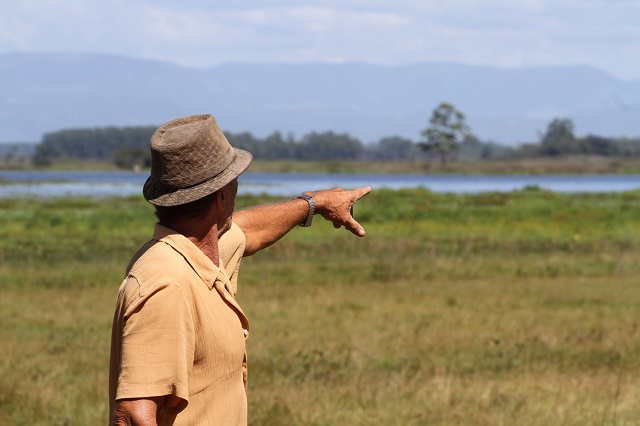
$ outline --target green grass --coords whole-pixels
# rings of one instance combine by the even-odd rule
[[[312,228],[296,228],[276,246],[243,260],[238,298],[251,321],[249,415],[251,425],[578,425],[632,425],[640,419],[640,330],[637,323],[640,316],[640,193],[566,195],[533,189],[506,194],[440,195],[423,190],[375,191],[356,205],[356,216],[368,231],[362,240],[317,219]],[[117,288],[128,260],[151,233],[154,218],[151,207],[138,197],[104,200],[0,200],[0,424],[59,425],[105,424],[107,415],[107,381],[110,329]],[[273,200],[267,197],[241,197],[239,207]]]

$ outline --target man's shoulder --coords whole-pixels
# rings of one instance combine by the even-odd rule
[[[246,243],[246,239],[245,235],[239,226],[234,221],[229,230],[221,236],[218,242],[218,247],[220,252],[220,256],[226,264],[227,259],[233,257],[236,253],[240,253],[240,257],[244,251]]]
[[[126,276],[134,276],[141,280],[153,279],[156,281],[170,280],[172,278],[178,278],[184,274],[184,268],[188,267],[188,264],[182,255],[169,245],[162,241],[152,239],[142,246],[132,259],[127,267],[126,272]]]
[[[119,290],[119,300],[127,313],[157,292],[170,290],[185,291],[177,289],[183,287],[183,277],[189,267],[184,258],[169,245],[157,240],[151,240],[141,247],[131,261],[127,268],[125,276]]]

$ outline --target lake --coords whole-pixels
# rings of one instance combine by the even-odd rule
[[[466,194],[488,192],[508,192],[532,186],[563,193],[592,192],[620,192],[640,189],[640,175],[545,175],[535,176],[513,175],[469,175],[377,174],[311,174],[289,173],[246,173],[240,176],[239,194],[264,194],[287,197],[296,195],[304,191],[336,187],[351,188],[369,185],[374,189],[387,188],[392,189],[415,188],[425,188],[434,192]],[[46,171],[0,171],[0,198],[20,196],[43,197],[74,197],[87,196],[94,197],[127,196],[141,193],[142,185],[149,174],[130,172],[90,172]]]

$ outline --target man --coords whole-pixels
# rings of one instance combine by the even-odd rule
[[[237,178],[250,164],[251,156],[248,152],[231,147],[211,115],[198,115],[173,120],[160,127],[151,138],[152,168],[143,191],[146,200],[155,206],[158,219],[153,238],[140,249],[130,263],[119,291],[112,331],[110,372],[110,425],[243,425],[247,423],[247,377],[246,344],[250,324],[235,299],[240,260],[274,243],[297,225],[310,226],[314,214],[319,214],[339,228],[343,226],[357,236],[364,237],[365,231],[350,214],[353,204],[370,191],[369,187],[348,191],[339,189],[306,193],[296,199],[234,212],[234,203],[238,185]]]

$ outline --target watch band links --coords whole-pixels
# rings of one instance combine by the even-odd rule
[[[308,214],[306,220],[300,224],[300,226],[307,227],[311,226],[312,221],[315,209],[315,205],[314,201],[312,197],[306,194],[301,195],[296,198],[300,198],[305,200],[308,202],[309,208]]]

